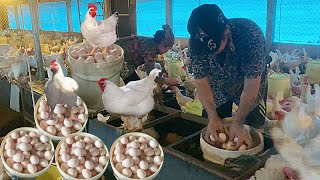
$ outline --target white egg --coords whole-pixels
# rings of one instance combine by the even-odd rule
[[[153,156],[154,155],[154,151],[150,148],[147,148],[144,150],[144,154],[147,156]]]
[[[11,145],[13,142],[13,138],[11,138],[11,136],[6,139],[6,144]]]
[[[67,138],[66,139],[66,143],[70,145],[73,144],[74,141],[73,138],[69,137]]]
[[[137,176],[141,179],[145,178],[146,176],[146,172],[144,170],[140,169],[138,169],[137,172]]]
[[[148,168],[148,163],[146,161],[142,160],[141,160],[139,164],[139,167],[144,170],[147,170]]]
[[[155,156],[154,159],[154,164],[158,166],[160,166],[162,164],[162,160],[163,161],[161,156]]]
[[[24,157],[22,153],[15,153],[17,154],[13,155],[13,158],[12,156],[13,161],[19,163],[23,161],[24,159]]]
[[[40,102],[40,106],[47,106],[47,101],[46,101],[42,99]]]
[[[11,136],[11,138],[15,140],[19,138],[19,134],[16,132],[12,132],[10,136]]]
[[[149,142],[149,146],[152,148],[156,148],[158,146],[158,142],[154,140],[152,140]]]
[[[74,168],[78,166],[79,164],[79,163],[78,159],[70,159],[67,163],[67,164],[70,168]]]
[[[16,146],[12,148],[15,148],[16,150],[20,150],[20,144],[22,144],[18,142],[14,145]]]
[[[99,159],[99,164],[103,165],[102,166],[106,165],[106,164],[108,160],[109,159],[105,156],[100,156]]]
[[[80,97],[77,97],[76,106],[81,106],[82,105],[82,101]]]
[[[62,121],[66,118],[63,117],[65,116],[61,114],[57,114],[57,117],[56,117],[58,121]]]
[[[149,166],[149,170],[153,173],[157,172],[158,170],[158,166],[154,164],[150,164]]]
[[[49,139],[47,136],[43,135],[40,136],[40,140],[42,143],[46,143],[50,140]]]
[[[154,153],[155,156],[159,156],[161,153],[160,149],[156,148],[153,149]]]
[[[62,148],[66,149],[68,146],[66,142],[62,142],[61,144],[61,148]]]
[[[95,144],[95,147],[99,149],[100,148],[104,145],[103,144],[100,140],[96,140],[94,144]]]
[[[33,138],[30,143],[32,145],[34,145],[39,142],[39,140],[35,138]]]
[[[49,161],[50,160],[52,159],[54,152],[50,151],[46,151],[44,154],[45,159]]]
[[[98,156],[100,152],[99,151],[97,148],[93,148],[89,150],[90,154],[93,156]]]
[[[64,122],[64,126],[69,127],[69,128],[73,126],[73,121],[69,120],[70,119],[65,119]]]
[[[81,123],[85,123],[86,119],[86,115],[82,113],[78,115],[79,122]]]
[[[36,173],[37,171],[37,167],[33,164],[28,164],[27,170],[28,170],[30,174]]]
[[[125,176],[130,178],[132,175],[132,171],[130,169],[126,168],[125,168],[122,170],[122,174]]]
[[[125,156],[123,154],[120,154],[116,155],[116,158],[117,162],[123,162],[125,160]]]
[[[224,133],[219,133],[218,137],[219,135],[219,138],[223,141],[221,142],[226,142],[227,140],[226,134]]]
[[[29,133],[29,136],[32,138],[38,138],[39,136],[36,132],[32,131]]]
[[[92,156],[90,159],[92,162],[96,164],[96,162],[97,164],[99,160],[98,157]]]
[[[239,148],[238,152],[239,151],[242,151],[247,150],[247,146],[244,144],[242,144]]]
[[[104,148],[100,148],[99,150],[100,154],[98,155],[102,156],[106,155],[106,150]]]
[[[84,164],[86,160],[85,158],[80,156],[81,157],[76,158],[79,160],[79,164]]]
[[[66,154],[62,154],[61,156],[61,160],[66,163],[70,160],[70,155]]]
[[[5,146],[5,150],[12,149],[13,147],[13,141],[12,143],[8,144],[10,143],[6,143]]]
[[[83,165],[80,165],[76,167],[77,172],[80,174],[82,174],[82,169],[83,171],[84,167]]]
[[[85,150],[89,150],[94,147],[93,146],[92,144],[88,144],[85,146]]]
[[[29,163],[29,161],[25,159],[25,160],[21,162],[21,164],[23,168],[27,168],[27,167]]]
[[[84,165],[86,169],[92,170],[94,168],[94,164],[90,161],[85,161],[85,164]]]
[[[121,144],[126,145],[128,142],[128,138],[126,137],[122,137],[120,140]]]
[[[138,169],[139,169],[139,166],[138,165],[134,165],[130,167],[130,170],[135,174],[136,174]]]
[[[144,144],[148,143],[148,140],[144,137],[139,137],[139,139],[138,139],[140,143],[144,143]]]
[[[39,158],[37,156],[33,155],[30,157],[30,162],[35,165],[39,164]]]
[[[82,172],[83,177],[87,179],[91,177],[92,176],[91,171],[87,169],[83,169]]]
[[[21,164],[19,163],[14,163],[13,165],[13,169],[19,172],[22,172],[23,168]]]
[[[39,113],[46,112],[47,106],[41,106],[40,104],[38,111]]]
[[[21,143],[21,138],[18,138],[17,141],[17,143]]]
[[[84,141],[79,141],[77,142],[76,143],[76,147],[81,149],[85,148],[85,145]]]
[[[8,149],[6,152],[8,157],[13,157],[15,154],[15,150],[13,149]]]
[[[121,163],[117,163],[115,167],[117,168],[115,169],[119,172],[123,172],[122,171],[124,168]]]
[[[114,154],[117,155],[122,153],[123,151],[123,149],[121,148],[117,148],[114,150]]]
[[[30,152],[23,152],[24,159],[29,159],[31,155]]]
[[[61,105],[63,104],[57,104],[56,107],[55,107],[53,112],[56,114],[64,114],[66,112],[66,108]]]
[[[103,166],[100,164],[96,164],[94,168],[94,170],[98,173],[102,172],[103,170]]]
[[[50,116],[49,115],[47,112],[41,112],[40,115],[41,119],[45,120],[46,119]]]
[[[66,137],[70,135],[71,133],[70,129],[67,127],[63,126],[61,129],[61,131],[62,135]]]
[[[74,154],[79,157],[85,156],[82,154],[82,149],[81,148],[77,148],[74,150]]]
[[[27,144],[31,142],[29,141],[31,141],[29,136],[25,136],[21,137],[21,142],[23,143],[27,143]]]
[[[42,158],[44,157],[44,153],[41,151],[37,151],[35,154],[37,157]]]
[[[136,157],[141,155],[141,150],[140,149],[130,148],[129,151],[129,155],[131,156],[135,156]]]
[[[46,148],[45,147],[42,143],[36,143],[35,145],[35,149],[38,151],[42,151]]]
[[[78,110],[80,114],[81,112],[81,114],[85,113],[85,108],[82,106],[78,106]]]
[[[76,176],[77,178],[77,170],[73,168],[69,168],[67,171],[67,174],[70,175],[70,176],[75,178]]]
[[[135,164],[139,164],[140,162],[140,158],[138,157],[132,157],[133,163]]]
[[[89,137],[84,137],[83,141],[88,144],[90,144],[94,141]]]
[[[24,152],[29,151],[28,147],[26,143],[22,143],[19,145],[19,149]]]
[[[130,168],[133,164],[133,160],[131,159],[124,159],[126,160],[122,161],[122,166],[126,168]]]
[[[79,113],[78,112],[78,107],[74,106],[72,107],[70,112],[73,114]]]
[[[53,135],[57,134],[56,133],[56,130],[54,126],[48,126],[46,129],[47,132]]]
[[[45,159],[40,159],[39,164],[40,166],[44,168],[48,166],[49,164],[47,160]]]
[[[47,151],[51,150],[51,145],[49,143],[45,143],[44,145],[45,147],[46,152]]]
[[[129,136],[129,141],[131,142],[137,139],[133,136]]]
[[[130,144],[131,147],[134,148],[139,148],[140,146],[140,145],[139,141],[132,141]]]
[[[78,131],[82,128],[82,124],[79,122],[74,122],[73,124],[73,128],[77,131]]]

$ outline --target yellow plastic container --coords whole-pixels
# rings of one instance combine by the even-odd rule
[[[168,76],[171,78],[177,77],[177,75],[180,76],[181,79],[184,79],[186,75],[186,73],[182,68],[184,65],[183,61],[177,60],[168,60],[170,61],[166,61],[165,66],[166,71],[168,72]]]
[[[46,172],[40,176],[35,179],[37,180],[62,180],[64,179],[60,176],[57,166],[53,165],[52,164],[47,172]]]
[[[268,95],[277,96],[277,93],[281,91],[283,92],[283,94],[284,98],[288,98],[291,97],[291,89],[290,78],[288,74],[280,73],[272,73],[268,78]]]
[[[203,107],[200,101],[201,100],[196,99],[196,100],[191,101],[187,103],[186,102],[186,106],[182,106],[181,109],[185,112],[189,112],[187,113],[198,115],[198,116],[202,116]]]
[[[313,84],[319,84],[320,82],[320,60],[311,60],[313,61],[309,61],[307,65],[306,72],[306,76],[309,77],[310,83]]]

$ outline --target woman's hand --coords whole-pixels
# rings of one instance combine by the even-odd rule
[[[239,138],[238,139],[235,147],[234,148],[235,150],[240,148],[240,146],[244,143],[248,146],[246,147],[251,147],[252,142],[251,141],[243,124],[240,122],[236,120],[231,124],[230,129],[230,140],[234,140],[235,137]]]
[[[204,138],[206,141],[207,142],[213,142],[210,139],[210,135],[217,141],[221,143],[223,143],[221,139],[219,138],[218,134],[224,132],[224,124],[221,118],[219,117],[215,117],[213,118],[209,118],[209,120],[206,133],[204,137]]]

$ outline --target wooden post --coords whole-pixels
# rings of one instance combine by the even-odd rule
[[[136,35],[137,33],[137,25],[136,10],[136,0],[128,0],[129,2],[129,17],[130,27],[130,31],[131,35]]]
[[[110,16],[112,15],[111,8],[111,0],[104,0],[104,13],[103,11],[104,19],[105,19]]]
[[[68,33],[73,32],[72,19],[72,15],[71,4],[71,0],[66,0],[66,4],[67,16],[68,28],[68,32],[70,32]]]
[[[37,0],[29,0],[30,10],[31,15],[32,27],[34,41],[35,55],[35,59],[37,60],[38,68],[38,76],[39,80],[43,81],[45,78],[43,62],[42,55],[41,47],[40,42],[40,37],[39,18],[41,18],[37,15],[39,15],[39,9],[38,5]]]
[[[267,12],[266,29],[266,42],[265,46],[266,56],[269,57],[269,53],[272,49],[273,38],[275,27],[276,9],[276,0],[267,0]]]
[[[166,0],[166,24],[170,26],[172,28],[173,23],[172,16],[172,0]]]

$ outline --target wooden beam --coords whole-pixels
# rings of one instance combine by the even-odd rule
[[[172,28],[173,23],[172,16],[172,0],[166,0],[166,24],[170,26]]]
[[[276,10],[276,1],[278,0],[268,0],[267,3],[267,12],[266,29],[266,42],[265,46],[266,56],[269,57],[269,53],[272,49],[273,37],[275,29]]]
[[[66,4],[67,16],[68,28],[68,32],[73,32],[72,17],[71,1],[72,0],[66,0]]]
[[[110,16],[111,16],[112,12],[111,11],[111,0],[104,0],[104,19],[105,19]]]
[[[137,33],[137,25],[136,10],[136,0],[128,0],[129,2],[129,17],[130,27],[130,31],[131,35],[136,35]]]

